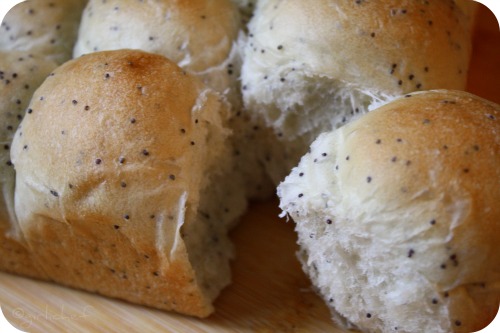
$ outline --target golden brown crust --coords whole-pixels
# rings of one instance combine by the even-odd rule
[[[218,95],[164,57],[139,51],[121,50],[94,53],[69,62],[55,70],[37,91],[29,107],[32,111],[23,121],[13,142],[12,157],[17,173],[16,196],[16,211],[24,237],[40,269],[51,279],[59,283],[155,307],[203,317],[214,311],[211,303],[214,296],[229,280],[224,273],[215,285],[207,287],[188,256],[195,249],[185,246],[185,234],[197,229],[198,208],[201,192],[208,183],[213,167],[225,153],[226,130],[223,125],[227,110]],[[217,292],[206,291],[210,287]]]
[[[389,187],[385,186],[383,196],[376,196],[384,200],[401,200],[400,195],[403,186],[406,191],[416,193],[427,185],[442,192],[454,193],[453,189],[458,189],[475,201],[475,209],[485,218],[477,219],[469,215],[471,225],[481,221],[482,228],[467,228],[467,223],[461,227],[468,229],[461,237],[467,237],[473,230],[484,234],[477,239],[492,240],[499,234],[488,232],[500,227],[493,213],[500,213],[491,209],[500,194],[500,190],[494,180],[500,178],[499,157],[494,151],[500,151],[500,138],[496,134],[499,130],[500,110],[498,105],[461,91],[438,90],[426,92],[410,94],[368,114],[354,126],[349,126],[341,130],[350,140],[345,152],[352,150],[351,159],[361,160],[365,156],[370,156],[370,163],[356,163],[356,170],[368,169],[380,179],[373,178],[372,183],[395,184]],[[366,185],[366,179],[361,177],[354,179],[360,174],[349,174],[353,185]],[[403,183],[396,184],[395,174]],[[494,244],[487,240],[485,244]],[[353,134],[362,132],[366,135]],[[387,126],[388,120],[392,126]],[[373,150],[375,144],[376,154]],[[372,195],[368,192],[364,195]]]
[[[400,93],[441,88],[452,89],[461,89],[465,87],[471,50],[471,24],[474,10],[468,6],[458,6],[452,1],[441,0],[433,1],[392,0],[388,1],[333,1],[329,0],[313,1],[278,1],[262,2],[251,25],[251,31],[255,37],[251,41],[259,52],[253,53],[259,63],[279,66],[284,60],[307,64],[307,70],[310,74],[336,78],[364,89],[371,89],[379,93]]]
[[[230,0],[214,0],[210,1],[202,0],[181,1],[163,0],[159,1],[113,0],[104,2],[99,0],[90,0],[88,5],[83,15],[78,41],[74,53],[75,57],[91,52],[127,48],[133,48],[163,55],[190,71],[198,73],[208,71],[213,67],[221,65],[229,56],[233,43],[237,37],[240,25],[238,11]]]
[[[5,271],[10,273],[17,274],[34,278],[46,280],[47,276],[43,272],[38,269],[34,263],[30,252],[22,242],[9,236],[10,232],[9,219],[9,215],[0,214],[0,271]]]
[[[165,310],[170,310],[203,318],[213,312],[213,307],[197,284],[195,274],[186,255],[180,255],[164,268],[159,255],[153,244],[147,249],[138,249],[127,237],[115,232],[116,235],[110,235],[110,228],[105,221],[95,221],[88,219],[71,222],[71,229],[59,221],[40,217],[30,222],[37,226],[29,229],[25,236],[32,251],[36,251],[35,259],[41,272],[56,283],[131,302]]]

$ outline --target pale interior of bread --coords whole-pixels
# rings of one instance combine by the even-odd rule
[[[255,70],[261,66],[256,60],[249,58],[243,69],[248,85],[244,88],[245,106],[257,115],[253,117],[260,119],[275,133],[269,139],[273,158],[265,163],[268,171],[275,184],[279,184],[305,153],[313,140],[320,134],[340,127],[358,118],[369,111],[394,99],[397,95],[390,95],[363,88],[335,78],[314,74],[303,64],[284,63],[281,67],[263,76],[264,69]],[[261,81],[270,81],[263,85]]]

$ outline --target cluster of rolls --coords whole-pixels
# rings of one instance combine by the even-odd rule
[[[235,256],[227,234],[246,210],[249,200],[264,200],[278,193],[283,214],[295,220],[302,266],[339,325],[368,332],[469,332],[486,326],[495,316],[500,300],[499,282],[500,200],[500,106],[462,91],[466,85],[475,5],[469,0],[404,1],[332,0],[195,0],[187,2],[170,0],[31,0],[14,7],[0,26],[0,139],[4,148],[0,154],[0,269],[166,310],[205,318],[214,311],[213,301],[230,280],[230,260]]]

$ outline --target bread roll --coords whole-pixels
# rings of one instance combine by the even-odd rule
[[[202,317],[214,312],[212,301],[230,281],[229,259],[234,255],[227,233],[247,207],[239,178],[232,174],[233,166],[227,125],[228,107],[219,94],[208,88],[200,81],[162,56],[135,50],[119,50],[93,53],[68,62],[56,69],[36,92],[29,107],[32,111],[23,120],[15,136],[12,148],[12,159],[16,172],[15,209],[24,239],[38,268],[51,280],[61,284],[162,309]]]
[[[25,114],[25,110],[29,103],[33,93],[46,77],[57,65],[53,62],[40,57],[19,51],[4,52],[0,50],[0,178],[0,270],[32,276],[41,274],[33,265],[28,251],[22,244],[22,234],[17,223],[14,208],[14,196],[15,174],[10,157],[10,150],[12,139],[17,128]]]
[[[74,49],[74,58],[96,51],[113,50],[125,48],[138,49],[153,53],[160,54],[170,59],[186,70],[204,77],[205,83],[219,91],[224,92],[231,84],[231,75],[227,72],[236,64],[231,64],[231,58],[235,56],[233,49],[233,42],[237,39],[240,26],[240,20],[237,8],[228,0],[194,0],[187,2],[182,2],[171,0],[149,1],[123,0],[109,0],[104,2],[100,0],[90,0],[84,12],[77,42]]]
[[[500,135],[500,106],[464,92],[439,90],[412,94],[384,106],[339,129],[320,135],[298,165],[278,188],[281,209],[295,220],[301,249],[298,255],[304,269],[331,310],[335,320],[347,327],[355,327],[365,332],[475,332],[489,324],[496,314],[500,303],[500,254],[497,247],[500,242]]]
[[[72,58],[72,51],[76,38],[82,12],[87,0],[29,0],[22,2],[11,9],[5,17],[0,28],[0,50],[30,52],[31,54],[44,56],[60,64]]]
[[[232,105],[230,125],[235,134],[233,138],[233,153],[237,159],[237,168],[245,175],[248,196],[254,198],[264,198],[274,192],[274,187],[266,176],[262,165],[256,162],[258,158],[254,147],[264,145],[262,137],[270,134],[260,134],[263,128],[254,125],[241,109],[242,104],[239,81],[241,62],[240,50],[237,41],[241,26],[241,19],[237,7],[229,0],[204,0],[182,1],[167,0],[153,1],[119,0],[90,0],[84,12],[77,42],[74,51],[75,57],[97,51],[127,48],[138,49],[162,55],[170,59],[186,70],[202,79],[205,84],[223,94]]]
[[[261,0],[249,25],[249,39],[244,51],[244,62],[242,70],[242,81],[245,106],[256,116],[262,118],[275,134],[275,150],[266,164],[269,172],[277,185],[305,152],[312,141],[321,133],[341,126],[378,105],[408,92],[427,89],[461,89],[465,87],[471,48],[471,31],[472,11],[470,3],[442,0],[431,1],[393,0],[381,1],[325,0]]]

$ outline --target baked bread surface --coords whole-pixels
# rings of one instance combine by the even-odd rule
[[[34,95],[29,112],[16,133],[12,149],[12,159],[16,172],[16,212],[22,234],[38,268],[55,282],[146,305],[203,317],[213,312],[212,300],[230,280],[229,260],[232,256],[232,248],[226,235],[229,228],[246,207],[244,196],[239,189],[238,176],[231,177],[232,164],[227,140],[230,132],[226,127],[228,108],[217,93],[207,88],[198,80],[162,56],[134,50],[121,50],[93,53],[66,63],[54,71]]]
[[[440,90],[411,94],[388,104],[337,130],[321,135],[312,145],[310,151],[278,188],[282,209],[295,220],[301,248],[299,258],[318,291],[330,307],[336,322],[368,332],[407,332],[470,332],[482,329],[494,319],[500,301],[499,272],[500,212],[498,201],[500,194],[500,165],[500,106],[464,92]]]
[[[385,1],[317,0],[271,0],[259,2],[249,26],[249,37],[244,48],[244,60],[242,70],[242,81],[244,104],[252,115],[262,120],[275,134],[270,142],[273,149],[269,160],[264,161],[268,173],[277,185],[298,162],[309,146],[320,133],[340,127],[373,109],[403,94],[419,90],[442,89],[465,89],[472,45],[471,36],[474,8],[468,0],[458,2],[443,0],[432,1],[394,0]]]

